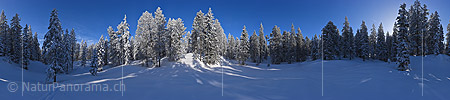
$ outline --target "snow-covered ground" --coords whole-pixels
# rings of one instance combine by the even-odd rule
[[[386,99],[405,100],[414,100],[418,99],[429,100],[450,100],[450,57],[445,55],[429,55],[423,59],[423,80],[424,84],[422,97],[422,57],[411,57],[412,69],[410,73],[396,71],[396,63],[390,63],[374,60],[362,61],[361,59],[349,60],[341,60],[323,61],[323,89],[322,86],[322,61],[320,60],[289,64],[272,65],[268,66],[264,63],[257,66],[253,63],[244,66],[240,65],[235,61],[221,60],[221,65],[216,65],[208,66],[197,60],[192,60],[192,54],[187,54],[186,57],[178,62],[171,62],[163,61],[162,67],[158,68],[149,68],[140,66],[139,62],[137,61],[130,65],[120,66],[114,67],[106,66],[104,71],[98,73],[98,76],[92,76],[88,71],[90,67],[84,67],[76,66],[74,71],[69,74],[59,74],[57,78],[59,84],[80,84],[84,85],[99,84],[104,84],[109,85],[109,89],[114,88],[116,84],[120,84],[122,78],[125,85],[125,91],[59,91],[62,87],[56,88],[56,91],[40,91],[36,92],[24,89],[23,96],[21,83],[22,79],[22,69],[16,64],[7,63],[3,57],[0,58],[0,97],[11,99],[89,99],[124,99],[133,100],[137,99],[154,100],[232,100],[236,99],[245,100],[270,100],[275,99],[304,100],[333,100],[337,99],[342,100],[382,100]],[[24,70],[23,75],[23,80],[27,83],[31,84],[44,83],[46,74],[44,73],[47,66],[39,62],[32,61],[29,70]],[[11,83],[17,83],[17,91],[11,93],[8,89]]]

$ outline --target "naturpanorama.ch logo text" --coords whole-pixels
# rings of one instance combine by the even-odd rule
[[[53,91],[57,91],[78,92],[84,92],[82,91],[89,92],[121,92],[127,90],[125,89],[126,85],[121,82],[117,84],[94,84],[96,83],[88,84],[63,84],[59,83],[45,84],[38,82],[36,83],[24,82],[21,84],[22,86],[20,87],[20,84],[18,84],[14,82],[10,82],[7,87],[8,91],[13,92],[15,92],[21,88],[23,92],[24,91],[37,92]]]

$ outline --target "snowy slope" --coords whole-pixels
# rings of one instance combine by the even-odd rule
[[[91,68],[76,66],[74,71],[69,74],[59,74],[58,79],[60,84],[118,84],[122,78],[126,89],[123,93],[119,91],[109,92],[102,91],[92,92],[73,92],[55,91],[47,92],[33,92],[25,91],[21,97],[21,90],[14,92],[9,92],[6,88],[10,82],[21,83],[21,69],[15,64],[10,64],[6,62],[1,57],[0,78],[0,86],[5,87],[0,89],[0,97],[26,99],[126,99],[177,100],[229,100],[233,99],[248,100],[269,100],[276,99],[301,100],[305,99],[310,100],[323,100],[346,99],[355,100],[404,99],[417,100],[415,99],[438,100],[450,100],[450,57],[445,55],[430,55],[424,58],[424,79],[423,97],[421,84],[422,80],[421,75],[422,57],[411,57],[412,69],[410,73],[395,71],[396,64],[374,60],[364,61],[360,59],[352,60],[341,60],[323,61],[323,97],[322,94],[322,61],[320,60],[289,64],[271,65],[269,68],[266,63],[261,64],[257,66],[253,63],[244,66],[236,64],[236,61],[221,60],[221,64],[208,66],[197,60],[192,60],[192,54],[187,54],[186,57],[178,62],[171,62],[163,61],[162,67],[158,68],[148,68],[140,66],[138,60],[131,65],[112,67],[107,65],[103,72],[98,73],[98,76],[93,76],[87,71]],[[24,70],[24,81],[32,83],[43,82],[45,79],[45,73],[46,66],[38,62],[31,62],[30,70]],[[222,70],[223,72],[223,97],[222,94]]]

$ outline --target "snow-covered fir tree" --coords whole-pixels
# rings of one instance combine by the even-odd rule
[[[376,53],[378,59],[383,61],[387,61],[388,54],[386,40],[385,34],[383,28],[382,23],[381,23],[378,29],[377,35],[377,39],[376,50],[375,49]]]
[[[184,37],[182,39],[182,45],[183,49],[182,50],[183,54],[187,53],[191,53],[190,49],[191,43],[192,38],[191,40],[191,34],[189,30]]]
[[[226,47],[227,39],[223,29],[218,19],[215,19],[214,22],[214,27],[215,33],[217,34],[218,44],[217,42],[218,49],[217,47],[218,51],[218,55],[220,56],[224,56],[227,48]]]
[[[343,26],[342,33],[342,37],[343,43],[342,48],[343,46],[343,57],[345,58],[349,58],[351,60],[355,55],[354,45],[353,32],[352,27],[350,27],[350,25],[348,21],[348,19],[349,18],[345,17],[344,28]]]
[[[376,50],[377,46],[376,48],[377,44],[377,30],[375,24],[372,24],[371,34],[370,34],[368,39],[369,41],[369,50],[368,48],[369,56],[370,58],[375,59],[377,58],[377,55],[376,55],[378,51]]]
[[[72,29],[69,34],[69,38],[68,40],[69,44],[68,42],[69,47],[67,48],[69,48],[68,52],[69,50],[70,60],[69,69],[70,71],[74,69],[73,68],[74,61],[76,61],[77,56],[78,52],[76,52],[77,48],[77,43],[75,31],[76,30]]]
[[[408,48],[409,48],[408,37],[408,26],[409,24],[407,20],[407,14],[408,14],[405,8],[406,6],[406,4],[402,4],[400,7],[396,23],[398,29],[397,34],[397,40],[399,44],[398,45],[397,50],[398,54],[397,57],[398,64],[399,62],[398,70],[402,71],[406,71],[409,70],[410,59],[409,58],[410,52]]]
[[[99,67],[99,63],[97,62],[99,62],[98,55],[98,49],[94,46],[93,50],[92,51],[91,58],[92,58],[90,66],[92,69],[89,71],[93,71],[90,73],[93,74],[95,76]],[[91,44],[94,45],[99,45],[97,44]]]
[[[80,59],[80,54],[81,44],[78,42],[77,42],[74,47],[75,51],[74,49],[75,53],[74,51],[75,55],[74,53],[75,56],[74,57],[75,59],[73,60],[77,61],[82,59]]]
[[[339,32],[337,28],[333,23],[334,22],[329,21],[328,23],[322,30],[323,46],[324,60],[332,60],[336,58],[338,54],[337,54],[339,51],[339,46],[337,45],[339,40]]]
[[[4,56],[10,53],[7,52],[9,52],[8,44],[9,40],[8,42],[7,40],[9,36],[8,32],[9,28],[9,26],[7,22],[8,21],[5,14],[4,10],[2,10],[0,17],[0,56]]]
[[[110,64],[109,61],[110,56],[109,58],[110,54],[109,56],[110,52],[109,54],[110,50],[109,52],[110,49],[108,48],[110,48],[109,41],[105,36],[104,43],[104,47],[105,53],[103,58],[103,62],[105,63],[102,63],[106,65]]]
[[[60,58],[62,62],[61,62],[62,64],[61,65],[63,69],[61,70],[65,73],[69,73],[70,69],[72,69],[71,67],[73,66],[71,52],[72,54],[71,49],[71,39],[72,37],[70,35],[68,30],[66,28],[66,32],[62,34],[61,46],[62,52],[60,52],[62,58]]]
[[[442,53],[443,55],[445,47],[444,44],[444,38],[445,40],[444,35],[444,29],[442,25],[442,24],[439,25],[440,27],[437,38],[439,38],[438,41],[438,42],[439,53]]]
[[[104,46],[106,46],[105,43],[106,45],[104,38],[102,34],[97,44],[97,48],[96,46],[97,52],[97,58],[95,59],[99,60],[97,62],[98,67],[100,68],[105,65],[106,65],[106,62],[104,61],[106,57],[106,49],[108,49]]]
[[[239,49],[240,43],[241,43],[239,37],[234,37],[235,45],[234,46],[233,53],[234,51],[234,56],[235,60],[239,60],[239,51],[240,53]]]
[[[260,61],[258,62],[262,62],[263,59],[267,59],[267,57],[269,53],[267,43],[266,36],[265,36],[263,31],[264,29],[262,23],[260,24],[259,33],[260,49],[260,54],[261,52],[259,59],[260,57]]]
[[[261,54],[260,51],[260,43],[258,35],[256,35],[256,31],[254,31],[252,35],[251,37],[250,35],[250,41],[249,39],[250,46],[250,50],[249,50],[251,61],[257,63],[257,64],[261,63],[260,60],[261,62],[260,57],[261,57],[260,54]]]
[[[185,27],[183,22],[181,18],[177,18],[179,19],[169,19],[167,27],[170,35],[169,40],[169,47],[167,53],[170,62],[171,61],[176,61],[180,59],[182,54],[183,49],[181,43],[182,43],[181,39],[184,34],[186,33],[185,31],[186,27]]]
[[[359,39],[362,39],[362,34],[360,33],[360,29],[357,29],[354,39],[355,54],[356,57],[364,58],[362,56],[362,50],[363,52],[362,47],[362,43],[359,43],[362,41]]]
[[[342,55],[345,53],[340,51],[344,51],[344,49],[342,45],[344,45],[344,43],[342,35],[340,35],[339,30],[339,29],[336,30],[338,31],[337,38],[337,44],[336,45],[338,46],[338,50],[339,51],[335,52],[337,59],[341,60],[342,59]]]
[[[242,33],[241,37],[240,38],[240,42],[238,52],[239,50],[238,55],[238,59],[240,63],[240,64],[245,65],[245,61],[247,60],[250,55],[249,54],[249,48],[248,37],[248,33],[245,26],[244,26],[242,30],[243,30]]]
[[[441,31],[440,25],[441,26],[439,17],[440,17],[437,12],[433,13],[432,13],[428,22],[429,26],[427,32],[428,33],[424,35],[424,44],[425,54],[436,54],[434,55],[440,54],[441,49],[440,45],[442,44],[443,40],[443,36],[440,31]]]
[[[299,55],[300,52],[297,52],[297,43],[295,29],[294,30],[293,26],[292,24],[291,32],[288,33],[290,33],[288,37],[287,44],[288,42],[288,48],[287,48],[289,51],[286,57],[288,57],[287,60],[288,58],[288,62],[289,64],[296,61],[297,60],[297,56],[295,55]],[[302,41],[303,43],[303,40],[299,40]]]
[[[360,58],[364,58],[362,59],[364,60],[368,59],[369,55],[369,41],[367,27],[365,24],[365,21],[362,21],[362,23],[360,29],[358,29],[355,37],[356,53]]]
[[[450,22],[447,26],[446,40],[446,45],[445,48],[446,46],[445,53],[448,55],[450,55]]]
[[[29,69],[27,67],[28,64],[29,66],[29,60],[31,60],[31,51],[32,53],[31,49],[33,48],[32,45],[33,36],[31,28],[32,27],[28,25],[27,24],[23,30],[21,45],[22,45],[21,56],[22,56],[20,64],[23,65],[25,69]]]
[[[131,41],[135,38],[132,36],[130,36],[128,41],[125,45],[125,64],[130,64],[134,59],[133,54],[134,56],[133,51],[133,41]]]
[[[38,41],[38,36],[36,35],[38,35],[36,31],[35,33],[32,40],[31,45],[30,52],[31,50],[30,59],[36,61],[42,61],[40,60],[41,56],[41,52],[40,45]]]
[[[304,46],[304,50],[303,53],[304,51],[306,55],[306,59],[307,59],[311,57],[311,52],[310,54],[311,50],[311,45],[312,41],[307,35],[304,40],[305,40],[304,44],[305,48]]]
[[[132,39],[130,40],[132,44],[133,45],[131,45],[133,49],[131,50],[133,55],[132,56],[133,60],[139,60],[143,58],[139,56],[142,56],[142,52],[141,54],[139,47],[140,49],[140,43],[138,42],[143,40],[137,39],[139,37],[134,36],[134,38],[132,35]]]
[[[92,59],[92,54],[94,53],[92,53],[94,50],[95,44],[89,44],[91,45],[87,45],[87,49],[86,52],[87,50],[86,55],[86,60],[88,60]],[[86,42],[86,41],[85,40],[85,42]]]
[[[43,53],[43,59],[42,59],[44,64],[52,63],[51,62],[51,56],[49,54],[50,51],[49,50],[53,44],[55,44],[54,40],[51,40],[57,35],[61,35],[62,30],[60,21],[59,20],[56,9],[54,9],[51,14],[50,22],[50,26],[48,27],[49,31],[49,32],[46,33],[44,37],[45,40],[44,40],[42,48]]]
[[[144,51],[146,51],[146,49],[144,45],[147,45],[149,40],[146,39],[150,36],[146,35],[149,34],[150,22],[151,24],[150,18],[153,18],[151,14],[147,11],[145,11],[140,17],[138,21],[138,23],[134,38],[133,47],[133,57],[135,60],[139,60],[144,59],[146,55],[145,55]]]
[[[398,39],[397,35],[398,37],[397,31],[398,33],[397,27],[397,23],[395,22],[394,24],[392,38],[392,43],[391,50],[389,52],[391,56],[390,57],[391,62],[397,62],[397,57],[398,53],[397,50],[398,44],[399,44],[397,40]]]
[[[235,51],[234,53],[236,43],[235,40],[234,36],[229,33],[228,38],[227,51],[226,58],[234,60],[235,58]]]
[[[45,39],[43,45],[43,53],[45,57],[43,60],[50,65],[50,66],[47,71],[48,76],[47,80],[53,79],[53,82],[56,82],[56,74],[63,71],[62,66],[64,64],[63,55],[64,49],[63,51],[62,35],[64,34],[61,25],[60,21],[58,17],[58,13],[56,9],[53,9],[52,13],[51,11],[50,21],[49,28],[48,26],[49,31],[45,34],[44,39]]]
[[[297,63],[299,61],[305,61],[307,58],[307,51],[306,49],[307,45],[305,39],[303,39],[303,35],[301,30],[299,29],[301,28],[297,28],[297,33],[295,35],[296,47],[295,45],[296,59]],[[291,32],[293,31],[291,27]]]
[[[156,67],[160,67],[161,60],[164,56],[165,48],[164,37],[166,33],[166,28],[165,30],[166,24],[166,20],[162,11],[160,7],[158,7],[156,11],[154,13],[154,23],[155,25],[151,30],[152,39],[151,44],[155,44],[151,46],[153,47],[151,55],[153,60],[154,65],[156,65]]]
[[[426,5],[421,5],[420,1],[416,0],[409,10],[408,14],[407,20],[409,24],[408,29],[408,34],[410,45],[409,49],[410,49],[412,55],[422,55],[423,50],[422,52],[423,47],[422,42],[422,36],[426,33],[428,25],[427,23],[428,17],[427,17],[429,13]]]
[[[391,61],[392,63],[392,55],[393,53],[391,52],[395,52],[392,48],[394,43],[393,41],[393,37],[389,32],[389,30],[386,34],[386,40],[385,44],[386,42],[386,48],[385,46],[386,52],[386,61],[390,63]]]
[[[181,50],[182,54],[190,53],[189,49],[190,45],[191,35],[190,31],[186,32],[186,33],[182,38],[181,45],[182,49]]]
[[[189,48],[194,54],[194,59],[198,59],[204,62],[209,64],[213,64],[217,63],[220,55],[222,55],[225,51],[225,42],[226,40],[225,35],[219,21],[218,20],[214,18],[211,8],[210,8],[207,14],[202,13],[201,11],[197,12],[197,14],[195,18],[194,18],[192,34],[191,35],[191,43]]]
[[[282,55],[282,51],[281,53],[282,47],[282,37],[280,28],[275,25],[273,28],[271,33],[270,34],[271,39],[270,37],[269,41],[270,55],[272,65],[273,64],[280,64],[282,61],[281,60],[283,56]]]
[[[118,28],[117,34],[121,34],[121,44],[123,44],[123,48],[122,49],[121,54],[123,58],[121,61],[123,62],[120,64],[129,64],[132,58],[131,46],[130,39],[130,32],[127,30],[129,30],[128,26],[129,27],[128,23],[126,21],[126,17],[125,15],[124,21],[120,24],[119,24],[117,28]]]
[[[22,55],[21,51],[22,47],[21,44],[22,30],[22,26],[20,24],[21,19],[20,19],[18,14],[16,14],[11,20],[11,26],[8,33],[9,39],[6,40],[9,41],[7,48],[9,49],[9,57],[12,62],[17,63],[21,60],[21,55]]]
[[[145,11],[141,16],[138,21],[137,29],[136,30],[134,48],[136,50],[134,54],[135,55],[134,58],[138,60],[143,59],[146,65],[148,66],[147,60],[150,58],[150,54],[152,51],[153,44],[150,44],[152,40],[152,36],[150,33],[152,26],[154,26],[153,18],[152,14],[147,11]]]
[[[292,22],[291,26],[291,30],[288,32],[287,41],[286,39],[287,45],[288,45],[286,49],[290,52],[287,52],[286,55],[287,59],[286,57],[288,63],[291,64],[293,62],[297,61],[299,57],[296,56],[300,54],[301,53],[297,52],[298,48],[297,44],[298,40],[297,42],[297,36],[295,30],[295,28]],[[302,40],[302,39],[300,41],[304,42]]]
[[[80,55],[81,62],[81,66],[85,66],[86,65],[87,57],[86,58],[87,54],[87,43],[86,42],[82,40],[81,42]]]
[[[219,34],[216,30],[214,25],[215,21],[219,21],[214,19],[214,17],[211,8],[209,8],[208,12],[205,16],[206,23],[205,21],[205,23],[206,27],[204,28],[205,38],[203,43],[205,43],[204,45],[205,51],[204,51],[205,53],[203,62],[210,64],[214,64],[218,62],[219,56],[219,51],[220,53],[219,46],[219,37],[218,39]]]
[[[135,57],[136,59],[136,54],[135,54],[137,50],[135,48],[136,44],[135,46],[136,42],[136,40],[134,36],[131,36],[129,42],[130,46],[129,49],[131,53],[130,52],[131,56],[130,54],[130,60],[132,61],[136,60]]]
[[[130,50],[128,49],[132,46],[131,45],[129,42],[130,37],[129,28],[129,24],[127,22],[126,17],[127,19],[126,14],[123,20],[117,27],[117,31],[115,33],[116,37],[117,35],[118,43],[114,44],[117,51],[118,55],[120,58],[114,60],[118,62],[117,65],[127,64],[129,63],[129,59],[131,59],[131,55],[132,55]]]
[[[192,39],[191,44],[191,49],[194,54],[194,59],[198,59],[202,60],[203,50],[205,48],[202,48],[204,44],[203,41],[205,39],[205,35],[204,30],[206,26],[205,24],[206,20],[204,19],[206,19],[203,12],[200,10],[196,15],[193,22],[192,26],[193,30],[190,32],[192,32],[191,39]]]
[[[282,54],[280,55],[282,55],[281,60],[281,62],[288,62],[293,55],[291,55],[290,45],[289,43],[290,37],[289,32],[285,31],[283,31],[282,36],[282,47],[281,47],[282,49],[280,50]]]
[[[109,58],[112,63],[112,65],[119,65],[119,49],[116,44],[119,44],[120,43],[119,39],[120,39],[116,34],[116,33],[112,27],[110,25],[107,30],[107,32],[109,36],[109,39],[110,37],[108,52],[109,50]],[[83,41],[81,44],[81,48],[83,48]],[[83,49],[81,49],[80,52],[81,53],[83,52]],[[81,56],[83,55],[79,55]],[[83,59],[82,57],[81,59]]]

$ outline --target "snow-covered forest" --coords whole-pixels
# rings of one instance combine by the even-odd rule
[[[371,64],[375,61],[384,64],[388,64],[400,72],[404,71],[414,73],[418,73],[411,69],[412,58],[434,56],[439,56],[449,58],[450,52],[450,22],[445,34],[438,11],[433,12],[425,5],[416,0],[413,5],[401,4],[398,9],[398,13],[394,27],[383,28],[383,22],[368,28],[364,20],[360,23],[349,23],[349,19],[345,16],[345,22],[334,22],[330,21],[323,26],[322,33],[309,37],[303,36],[300,28],[292,24],[290,30],[282,30],[277,26],[272,26],[270,35],[265,35],[263,23],[259,25],[258,31],[250,31],[244,25],[240,36],[234,36],[230,33],[227,35],[221,25],[219,19],[214,17],[213,8],[209,8],[208,12],[198,11],[193,19],[170,18],[164,15],[163,8],[158,7],[154,12],[144,11],[139,19],[136,30],[130,30],[126,14],[118,25],[106,27],[107,35],[99,37],[98,43],[88,44],[84,41],[77,42],[75,29],[62,26],[57,9],[51,10],[48,31],[45,35],[43,45],[39,44],[37,34],[32,31],[31,25],[20,26],[21,19],[18,13],[8,20],[3,10],[0,17],[0,56],[4,58],[3,61],[16,66],[0,66],[4,67],[16,67],[23,68],[25,74],[36,63],[41,62],[46,68],[45,78],[36,80],[44,80],[47,84],[66,81],[66,76],[77,73],[77,68],[89,69],[89,75],[97,76],[108,70],[123,66],[130,65],[159,70],[171,67],[166,63],[181,63],[197,61],[205,66],[220,66],[235,62],[233,67],[248,66],[266,70],[274,69],[292,64],[297,66],[297,64],[304,62],[331,61],[367,63]],[[192,29],[187,29],[183,20],[193,20]],[[361,24],[355,30],[349,24]],[[334,24],[341,23],[345,27],[339,28]],[[135,31],[135,36],[131,35],[130,31]],[[227,72],[234,68],[226,68]]]

